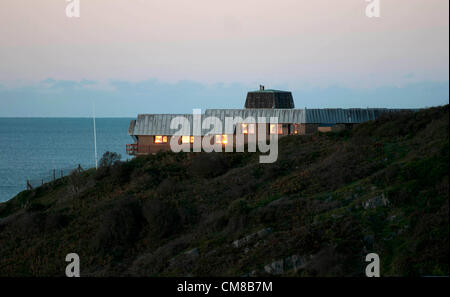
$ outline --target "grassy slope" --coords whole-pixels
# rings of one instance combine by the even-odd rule
[[[241,276],[253,271],[255,275],[265,275],[264,265],[296,254],[303,258],[306,264],[296,272],[286,269],[282,274],[303,276],[320,275],[363,275],[365,266],[364,257],[369,251],[380,254],[382,275],[448,275],[449,221],[448,197],[449,115],[448,106],[383,118],[363,124],[348,132],[286,137],[281,138],[279,160],[273,164],[259,164],[257,154],[181,154],[163,153],[153,156],[142,157],[98,171],[90,170],[57,181],[31,191],[24,191],[10,201],[0,204],[0,275],[20,276],[39,275],[64,275],[66,253],[76,252],[81,256],[82,275],[149,275]],[[268,227],[272,228],[272,233],[243,247],[233,248],[232,241]],[[185,254],[196,247],[200,255]]]

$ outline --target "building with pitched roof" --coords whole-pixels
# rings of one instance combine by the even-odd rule
[[[213,136],[211,141],[225,145],[230,142],[236,145],[236,136],[243,135],[244,144],[258,137],[269,137],[272,133],[279,136],[290,135],[302,135],[320,132],[328,132],[351,128],[353,125],[377,119],[384,113],[388,113],[406,111],[402,109],[372,108],[355,108],[295,109],[293,97],[291,92],[278,90],[266,89],[261,85],[259,90],[248,92],[244,109],[206,109],[204,114],[200,114],[196,117],[192,114],[139,114],[137,119],[131,121],[128,132],[135,142],[127,145],[127,153],[131,155],[138,155],[155,153],[170,150],[170,142],[174,136],[180,144],[193,145],[194,141],[202,141],[205,136]]]

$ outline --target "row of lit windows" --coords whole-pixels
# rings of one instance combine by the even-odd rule
[[[255,134],[255,124],[242,124],[242,133],[246,135],[251,134]],[[283,134],[283,129],[282,124],[270,124],[270,134]],[[226,135],[216,135],[216,143],[220,144],[218,143],[224,144],[228,143],[228,136]],[[182,136],[181,139],[181,143],[183,144],[187,144],[191,143],[191,145],[194,141],[194,136]],[[158,144],[167,143],[167,136],[155,136],[154,141],[154,143]],[[299,133],[297,132],[299,131],[295,130],[295,134]]]
[[[216,135],[216,143],[221,144],[227,144],[228,142],[228,136],[226,135]],[[190,144],[194,143],[194,136],[182,136],[181,139],[181,143],[184,144]],[[167,143],[167,136],[155,136],[154,141],[154,143],[158,144]]]
[[[251,134],[255,134],[255,124],[242,124],[242,133],[246,135]],[[283,129],[282,124],[270,124],[270,134],[283,134]]]
[[[167,136],[155,136],[154,141],[154,143],[158,144],[167,143]],[[193,143],[194,141],[194,136],[182,136],[181,138],[181,142],[184,144]]]
[[[155,136],[154,141],[154,143],[159,143],[157,144],[163,143],[167,143],[167,136]]]
[[[182,144],[186,144],[193,143],[194,141],[194,136],[182,136],[181,140]]]

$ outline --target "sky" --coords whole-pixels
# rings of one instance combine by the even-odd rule
[[[261,83],[267,87],[292,91],[297,108],[372,107],[413,108],[449,104],[449,0],[380,0],[380,17],[368,18],[365,13],[368,2],[364,0],[134,0],[80,0],[80,18],[69,18],[66,14],[67,0],[0,0],[0,117],[78,117],[91,116],[94,101],[98,117],[134,117],[139,113],[189,113],[194,108],[243,108],[247,91],[257,89]]]

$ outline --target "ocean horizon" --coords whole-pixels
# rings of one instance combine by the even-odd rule
[[[26,189],[28,179],[34,184],[53,175],[54,169],[58,178],[61,174],[62,169],[64,176],[79,165],[84,169],[95,167],[93,118],[84,117],[0,117],[0,203],[12,198],[20,192]],[[96,118],[97,142],[97,154],[99,161],[104,152],[111,151],[121,154],[123,161],[130,157],[126,155],[126,143],[132,143],[132,139],[128,134],[128,128],[131,117],[102,117]]]

